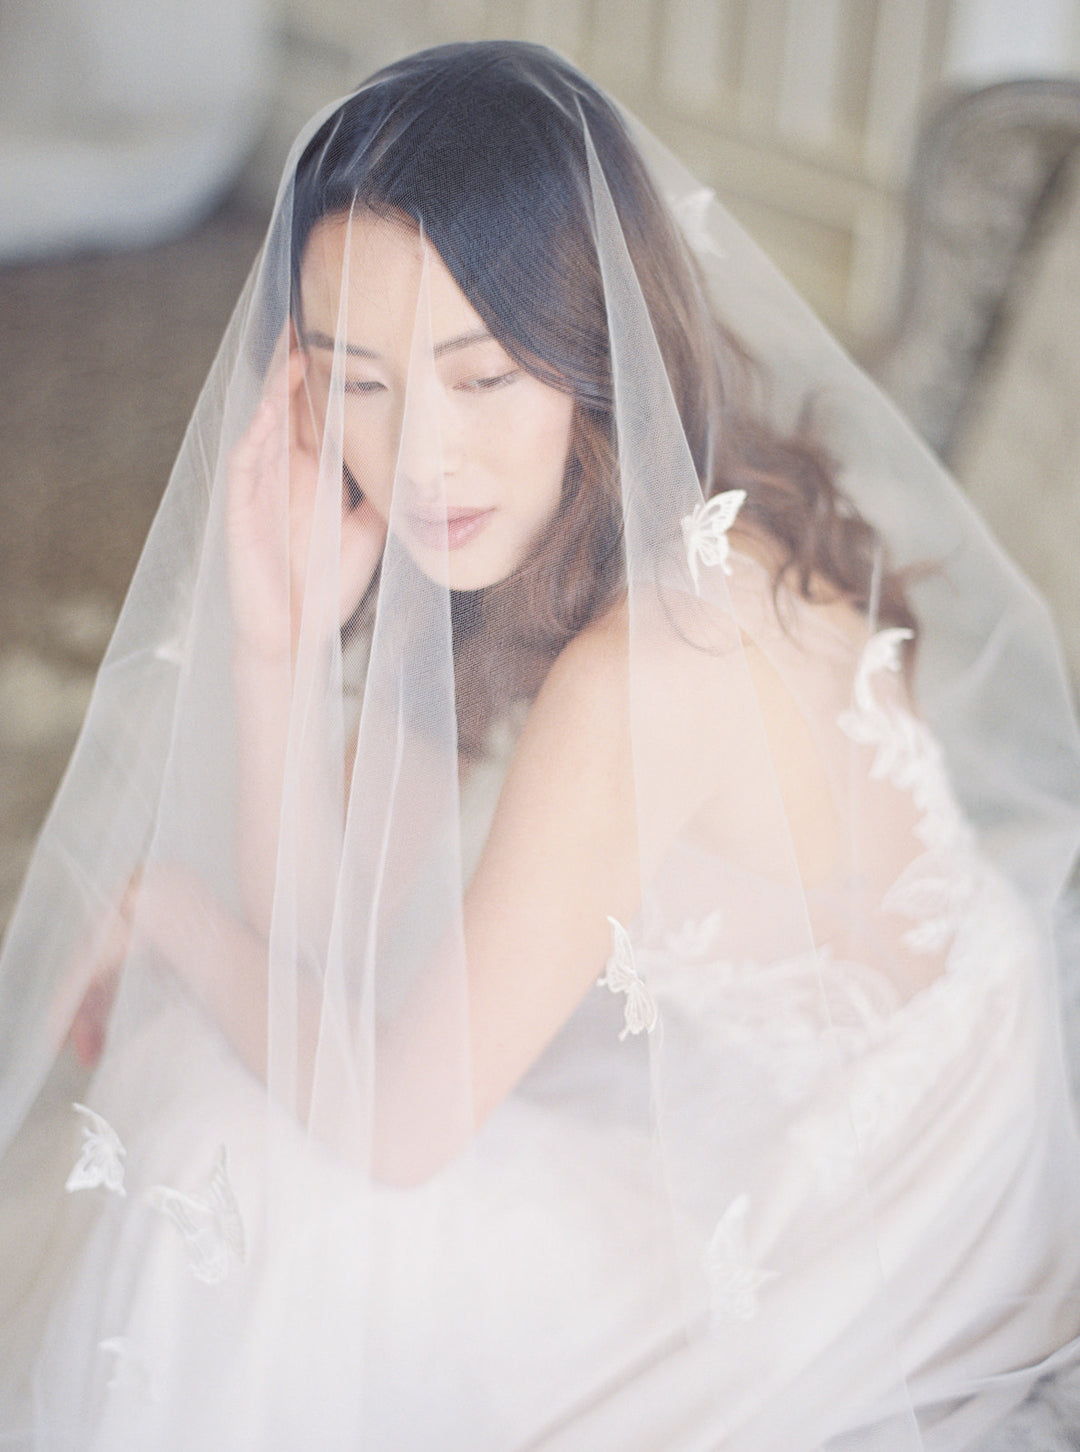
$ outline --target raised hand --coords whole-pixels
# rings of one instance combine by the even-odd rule
[[[249,426],[229,457],[227,538],[230,592],[235,638],[239,646],[268,659],[280,658],[288,649],[295,659],[304,604],[319,479],[321,431],[311,408],[305,382],[305,357],[290,330],[270,371],[261,402]],[[373,577],[385,544],[386,527],[365,496],[351,502],[342,477],[337,616],[338,627],[352,615]]]

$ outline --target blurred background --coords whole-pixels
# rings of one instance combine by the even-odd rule
[[[1080,675],[1080,132],[1080,0],[154,0],[0,0],[0,925],[10,908],[31,846],[72,745],[98,663],[200,386],[261,237],[288,144],[308,116],[389,59],[422,46],[457,39],[510,36],[554,45],[636,112],[722,198],[849,347],[877,375],[947,461],[1055,610],[1074,681]]]

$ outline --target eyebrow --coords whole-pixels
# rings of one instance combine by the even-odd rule
[[[433,350],[434,357],[438,358],[480,342],[492,340],[493,335],[485,327],[479,327],[438,343]],[[319,331],[312,331],[303,333],[302,341],[306,347],[333,351],[336,345],[334,339]],[[380,355],[375,351],[354,343],[346,343],[341,346],[347,355],[374,360],[380,359]]]

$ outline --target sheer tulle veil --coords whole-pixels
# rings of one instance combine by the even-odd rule
[[[71,1120],[64,1172],[40,1188],[48,1267],[12,1314],[3,1430],[25,1447],[638,1449],[965,1448],[1072,1352],[1080,1321],[1080,1166],[1060,1042],[1053,920],[1080,834],[1080,743],[1048,614],[912,430],[836,345],[707,189],[568,64],[531,46],[496,43],[431,50],[394,64],[311,122],[291,154],[267,236],[191,422],[8,934],[0,974],[0,1144],[12,1141],[72,1032],[91,1064]]]

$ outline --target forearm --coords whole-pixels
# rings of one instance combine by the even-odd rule
[[[468,1058],[461,1055],[468,1038],[457,1027],[464,1008],[460,983],[452,1003],[440,993],[437,1013],[403,1015],[402,1025],[361,1028],[358,1002],[345,994],[333,1007],[335,1026],[328,1027],[325,975],[309,964],[276,963],[264,938],[230,912],[195,874],[183,867],[160,862],[146,872],[140,916],[144,944],[168,966],[217,1027],[245,1068],[269,1088],[284,1109],[347,1162],[385,1182],[403,1186],[425,1180],[461,1151],[473,1132]],[[275,1067],[270,1050],[276,1013],[288,1020],[287,1059]]]
[[[278,854],[288,738],[288,712],[291,666],[287,658],[267,658],[238,645],[234,652],[233,680],[237,746],[238,795],[236,840],[239,886],[245,914],[252,927],[266,937],[269,932]]]
[[[340,847],[344,762],[324,755],[313,758],[301,738],[290,743],[290,711],[298,690],[290,661],[252,652],[239,645],[234,656],[233,672],[238,770],[237,835],[236,846],[241,900],[248,923],[263,938],[270,939],[276,892],[283,891],[296,908],[296,927],[300,941],[320,945],[327,930]],[[334,741],[334,730],[325,728],[317,734],[323,743]]]

